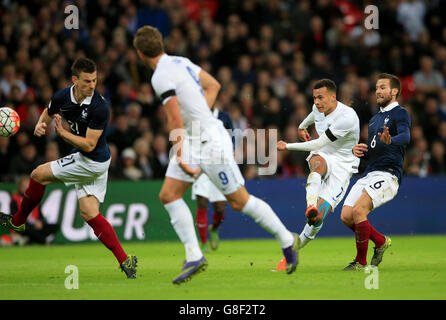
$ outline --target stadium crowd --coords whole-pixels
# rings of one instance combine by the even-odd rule
[[[69,85],[71,81],[70,66],[77,57],[86,56],[96,61],[98,68],[97,90],[109,101],[112,115],[107,138],[113,156],[109,174],[109,180],[124,179],[162,179],[167,168],[169,145],[166,116],[150,85],[151,71],[140,62],[132,45],[132,37],[137,28],[147,24],[157,27],[166,38],[165,47],[169,54],[186,56],[216,77],[223,86],[215,106],[230,113],[236,129],[278,129],[278,139],[297,141],[297,126],[312,109],[312,82],[323,77],[333,79],[338,87],[338,100],[354,108],[361,120],[361,141],[367,140],[367,125],[371,116],[378,111],[374,91],[377,75],[381,72],[396,74],[402,82],[400,104],[407,108],[412,118],[411,142],[406,153],[404,174],[422,177],[446,173],[446,17],[445,1],[399,0],[378,1],[314,0],[224,0],[108,0],[88,1],[2,0],[0,6],[0,102],[17,110],[21,119],[21,130],[13,138],[0,138],[0,182],[13,182],[16,177],[28,174],[40,163],[56,159],[70,152],[70,148],[51,129],[43,140],[33,136],[34,124],[56,91]],[[274,177],[304,176],[308,171],[304,152],[278,153],[278,168]],[[379,9],[379,29],[365,29],[364,24],[367,15],[364,9],[372,3]],[[66,29],[65,24],[68,14],[63,10],[69,5],[75,5],[79,13],[79,29]],[[241,164],[245,179],[257,178],[256,165],[246,165]],[[249,145],[236,150],[240,158],[246,158]],[[266,141],[257,141],[257,147],[265,146]]]

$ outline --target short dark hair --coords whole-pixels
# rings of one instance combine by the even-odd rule
[[[138,29],[134,36],[133,43],[135,49],[140,50],[146,57],[153,58],[159,55],[164,52],[163,38],[162,35],[157,28],[150,26],[143,26]]]
[[[335,82],[329,79],[321,79],[317,81],[316,81],[313,87],[313,90],[318,89],[325,87],[327,88],[327,90],[336,94],[337,90],[337,86],[336,86]]]
[[[382,73],[378,75],[378,80],[383,79],[388,79],[390,83],[390,88],[393,89],[398,89],[398,94],[397,92],[396,98],[398,99],[399,96],[401,92],[401,83],[399,79],[394,75],[387,73]]]
[[[77,59],[76,59],[71,68],[72,74],[74,76],[79,77],[80,73],[83,72],[88,73],[92,73],[96,71],[97,69],[96,63],[92,60],[87,58],[82,57]]]

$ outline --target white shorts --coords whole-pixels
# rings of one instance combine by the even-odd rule
[[[208,199],[212,203],[216,202],[227,201],[225,197],[211,181],[206,174],[202,173],[192,186],[192,200],[196,200],[196,195],[201,196]]]
[[[306,159],[309,165],[310,158],[315,154],[319,155],[325,159],[327,166],[326,174],[322,178],[322,183],[318,198],[322,198],[328,202],[334,211],[337,205],[341,202],[345,195],[349,185],[352,174],[357,172],[357,167],[353,167],[351,163],[342,163],[338,159],[323,152],[313,151]]]
[[[108,174],[108,170],[111,159],[104,162],[96,162],[84,156],[79,152],[78,152],[54,161],[50,163],[53,174],[56,178],[65,183],[66,186],[74,185],[77,193],[78,199],[91,195],[95,196],[101,204],[104,201],[106,192]]]
[[[369,173],[364,177],[358,180],[353,186],[345,200],[344,205],[353,207],[362,194],[365,190],[371,198],[373,203],[373,209],[377,208],[382,205],[391,200],[396,196],[399,188],[398,178],[390,173],[382,171],[374,171]]]
[[[232,142],[228,133],[220,121],[218,125],[208,129],[207,133],[195,141],[187,140],[183,143],[183,157],[188,164],[193,168],[200,167],[203,172],[208,176],[210,180],[219,191],[225,195],[230,194],[238,190],[244,183],[244,179],[234,158],[234,154]],[[177,158],[173,156],[171,151],[171,159],[167,169],[166,176],[183,181],[192,183],[196,180],[185,173],[177,163]]]

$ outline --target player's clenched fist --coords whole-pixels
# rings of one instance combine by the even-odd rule
[[[281,142],[280,140],[277,144],[277,150],[279,151],[283,151],[287,150],[286,147],[286,145],[287,143],[281,140]]]
[[[368,151],[367,145],[362,143],[360,144],[356,144],[354,148],[353,149],[353,154],[357,157],[361,157],[365,154],[363,153]]]
[[[310,140],[310,136],[307,130],[306,129],[302,129],[298,128],[298,138],[302,141],[308,141]]]
[[[40,137],[44,135],[45,135],[47,126],[47,124],[43,122],[41,123],[37,123],[35,127],[34,134],[35,136]]]

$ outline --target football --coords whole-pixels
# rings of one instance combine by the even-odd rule
[[[8,107],[3,107],[1,108],[0,109],[0,136],[5,137],[10,137],[17,133],[20,127],[20,120],[19,116],[16,111]]]

